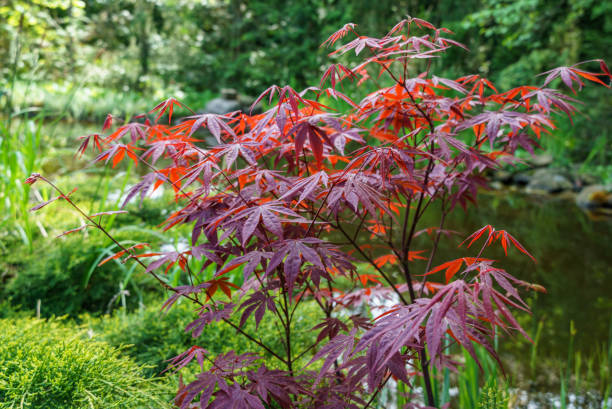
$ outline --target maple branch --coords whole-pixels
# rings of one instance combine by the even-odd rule
[[[104,234],[116,245],[124,252],[129,255],[128,258],[135,260],[146,272],[149,267],[143,262],[131,251],[125,247],[119,242],[103,227],[87,214],[67,196],[53,183],[42,175],[38,175],[37,178],[48,184],[59,193],[61,197],[65,200],[76,210],[99,230]],[[223,321],[230,325],[240,333],[278,359],[285,364],[285,360],[262,342],[256,339],[229,320],[223,317]],[[166,289],[173,292],[178,293],[178,290],[168,284],[164,281],[153,271],[149,271],[147,272],[151,275]],[[205,305],[196,298],[192,297],[187,294],[181,294],[179,295],[201,306]]]
[[[408,94],[413,104],[417,110],[421,113],[422,117],[426,119],[428,123],[433,135],[435,132],[435,127],[432,119],[424,111],[416,101],[410,90],[406,87],[405,81],[400,81],[384,64],[380,64],[383,68],[391,77],[396,83],[404,88]]]
[[[433,260],[437,251],[439,242],[442,232],[446,217],[448,213],[444,206],[445,201],[443,199],[442,204],[443,208],[442,209],[442,213],[441,218],[436,236],[434,240],[434,244],[430,253],[427,264],[424,271],[423,278],[420,283],[419,296],[420,297],[422,296],[424,289],[425,283],[427,280],[428,276],[426,273],[430,271]]]
[[[192,197],[186,192],[178,185],[176,184],[159,170],[155,167],[140,157],[140,156],[136,155],[139,161],[149,168],[162,177],[164,181],[169,182],[172,186],[183,194],[190,202],[194,202],[196,198],[197,197]]]
[[[408,258],[410,245],[413,238],[417,223],[420,219],[420,215],[419,215],[425,194],[425,190],[422,190],[420,194],[417,206],[410,231],[407,238],[407,241],[403,249],[403,254],[402,265],[405,277],[407,282],[410,295],[410,303],[415,302],[415,294],[411,276],[408,263]],[[427,403],[430,407],[434,405],[434,398],[427,358],[427,352],[424,348],[418,351],[423,373],[423,379],[427,396]],[[430,156],[424,180],[424,189],[426,190],[430,173],[433,167],[433,160]],[[430,148],[433,152],[433,140]],[[407,213],[406,218],[409,217]]]
[[[275,352],[262,342],[258,340],[243,330],[238,326],[232,322],[228,319],[224,318],[223,321],[230,325],[232,327],[238,332],[265,350],[283,363],[287,364],[284,358],[283,358]]]
[[[327,200],[333,189],[336,185],[339,182],[334,182],[330,187],[327,193],[318,209],[313,218],[313,219],[303,237],[307,237],[320,213],[325,205]]]
[[[408,264],[408,253],[417,223],[420,218],[420,213],[425,193],[423,189],[420,195],[416,210],[408,236],[406,237],[405,231],[407,226],[407,221],[409,214],[408,210],[410,201],[407,204],[407,212],[404,221],[404,229],[402,234],[403,248],[402,266],[407,283],[410,295],[411,303],[415,301],[415,294]],[[400,81],[384,64],[380,64],[396,83],[401,85],[406,91],[415,107],[427,121],[432,135],[435,134],[435,127],[432,119],[420,106],[406,85],[404,81]],[[425,349],[418,352],[423,370],[423,379],[424,379],[428,405],[433,406],[434,402],[433,393]],[[429,176],[433,166],[433,158],[429,157],[423,185],[425,190],[427,187]],[[433,140],[429,149],[433,151]]]
[[[404,304],[409,305],[406,299],[396,287],[393,282],[381,268],[377,266],[375,262],[362,250],[355,240],[343,229],[338,219],[336,215],[336,226],[347,239],[356,250],[377,270]]]
[[[373,402],[384,387],[391,377],[391,373],[389,373],[381,384],[379,384],[375,392],[374,393],[363,408],[364,409],[368,409]]]
[[[106,229],[87,214],[66,195],[65,195],[61,189],[48,179],[41,175],[38,175],[37,178],[43,181],[52,187],[70,205],[96,228],[109,238],[115,245],[130,256],[147,271],[148,266],[142,262],[139,258],[137,258],[133,252],[125,247],[106,231]],[[169,290],[175,290],[158,276],[157,274],[152,271],[148,272],[165,288]]]
[[[302,357],[308,352],[319,344],[320,343],[316,342],[312,344],[300,353],[295,357],[295,361],[299,360]]]
[[[307,290],[309,290],[309,286],[305,286],[301,293],[295,298],[297,298],[292,309],[291,308],[290,317],[292,321],[293,319],[293,317],[299,305],[303,299]]]
[[[363,217],[361,219],[356,229],[355,233],[353,237],[353,241],[356,241],[358,237],[359,233],[367,215],[368,214],[367,211],[364,211]]]
[[[406,198],[406,210],[403,222],[402,228],[402,232],[401,249],[403,250],[406,246],[407,236],[406,238],[407,230],[407,226],[409,217],[411,210],[410,204],[412,200],[413,196],[412,192],[409,197]]]
[[[289,306],[287,295],[289,288],[286,284],[284,273],[277,267],[277,271],[281,284],[279,287],[279,292],[282,296],[284,303],[280,300],[279,306],[284,315],[284,321],[279,312],[278,316],[284,329],[284,338],[283,342],[285,346],[286,356],[284,362],[287,366],[289,372],[293,375],[293,365],[291,347],[291,318],[289,312]]]

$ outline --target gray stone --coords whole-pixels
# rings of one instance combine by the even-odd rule
[[[569,178],[563,170],[547,168],[543,168],[535,171],[532,176],[526,188],[529,191],[534,192],[557,193],[564,191],[573,189],[573,185]]]
[[[207,113],[211,113],[221,115],[229,113],[235,111],[240,110],[240,104],[238,100],[232,100],[221,97],[219,98],[215,98],[208,102],[203,110]]]
[[[529,159],[527,161],[528,164],[535,168],[549,166],[553,161],[553,156],[547,153],[546,153],[539,155],[535,155],[533,156]]]
[[[495,181],[502,182],[500,183],[508,184],[512,183],[513,175],[512,173],[502,169],[503,170],[497,170],[493,172],[492,179]]]
[[[515,174],[512,176],[512,183],[520,186],[524,186],[528,185],[531,180],[531,175],[528,173],[524,172],[520,172]]]
[[[489,187],[494,190],[500,190],[504,189],[504,186],[502,182],[495,180],[489,183]]]
[[[245,113],[251,113],[251,105],[253,101],[253,98],[244,95],[240,95],[235,89],[227,88],[221,89],[221,96],[213,99],[207,103],[203,111],[205,113],[211,113],[221,115],[240,110]],[[262,112],[260,104],[258,104],[252,109],[252,114],[258,114]]]
[[[587,209],[608,208],[612,208],[612,188],[601,185],[591,185],[582,189],[576,197],[576,204],[580,207]]]
[[[600,179],[595,176],[591,174],[585,173],[578,173],[576,178],[577,184],[580,187],[588,186],[590,185],[594,185],[601,181],[600,180]]]

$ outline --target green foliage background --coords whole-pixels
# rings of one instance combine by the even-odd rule
[[[1,92],[5,114],[35,109],[52,114],[67,113],[78,118],[98,120],[111,110],[116,114],[130,115],[147,109],[152,102],[173,95],[199,109],[223,87],[232,87],[245,94],[256,95],[272,84],[289,84],[299,89],[316,84],[329,59],[320,45],[329,35],[347,22],[356,22],[362,35],[380,36],[405,15],[417,16],[454,31],[454,39],[466,44],[471,52],[457,49],[435,63],[438,75],[455,76],[472,73],[485,75],[505,89],[521,83],[537,83],[535,75],[548,69],[594,58],[610,60],[612,45],[612,2],[596,0],[464,0],[459,8],[455,0],[418,1],[414,0],[345,1],[337,0],[202,0],[9,0],[0,9],[0,49],[0,74],[5,85]],[[547,145],[560,163],[585,162],[596,167],[609,164],[611,138],[609,134],[612,98],[605,88],[594,88],[587,91],[583,118],[578,118],[571,132],[569,122],[562,124],[556,139]]]
[[[157,302],[131,314],[118,313],[111,316],[107,315],[97,318],[86,315],[80,317],[84,326],[93,332],[95,338],[117,347],[125,347],[124,351],[139,364],[148,366],[144,372],[149,376],[160,375],[168,368],[169,360],[182,353],[194,345],[202,346],[213,356],[231,351],[252,351],[264,358],[267,366],[273,368],[278,367],[279,362],[263,349],[259,349],[228,325],[218,322],[209,324],[198,338],[193,338],[191,333],[181,331],[197,317],[195,307],[187,303],[179,303],[167,312],[162,312],[159,307],[163,302]],[[321,320],[321,310],[312,302],[306,302],[299,308],[292,330],[295,336],[293,347],[301,350],[314,343],[317,333],[311,329]],[[270,319],[262,321],[256,330],[254,321],[251,317],[243,327],[248,334],[254,334],[278,354],[284,352],[279,325]],[[297,364],[304,366],[310,359],[306,356]],[[198,365],[194,364],[189,367],[195,371]]]

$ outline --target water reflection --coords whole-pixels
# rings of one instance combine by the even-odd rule
[[[572,319],[576,327],[575,347],[587,353],[596,343],[607,342],[612,311],[612,219],[593,220],[566,198],[526,196],[518,193],[499,192],[481,194],[478,208],[472,209],[466,214],[460,209],[449,218],[448,227],[468,234],[486,224],[509,231],[538,259],[536,264],[517,251],[510,251],[508,258],[500,248],[491,248],[485,256],[499,260],[501,266],[519,278],[546,287],[548,294],[531,293],[529,301],[533,312],[531,322],[526,323],[535,329],[538,321],[543,320],[544,324],[539,353],[556,357],[566,356],[569,337],[569,324]],[[445,240],[441,245],[437,262],[472,254],[464,249],[457,249],[456,242]],[[435,214],[429,214],[433,222]]]
[[[606,360],[601,348],[608,348],[612,311],[612,218],[592,218],[576,206],[571,198],[555,196],[538,197],[517,192],[481,192],[478,207],[470,209],[468,214],[459,209],[448,217],[447,229],[457,231],[462,234],[441,241],[434,265],[459,257],[476,256],[480,248],[458,248],[458,244],[468,235],[487,224],[506,230],[518,239],[537,260],[536,264],[514,248],[505,256],[501,246],[490,247],[483,255],[498,261],[498,265],[519,278],[529,282],[543,285],[547,290],[547,294],[528,292],[525,299],[532,308],[533,315],[517,313],[520,323],[534,339],[540,321],[542,326],[535,362],[531,361],[532,345],[520,337],[503,339],[499,346],[513,389],[513,407],[524,409],[550,409],[560,407],[560,370],[566,371],[570,338],[570,321],[575,323],[574,352],[581,351],[584,369],[587,359]],[[595,375],[595,384],[578,387],[574,379],[568,399],[570,408],[601,408],[603,390],[598,392],[597,379],[602,383],[608,378]],[[438,225],[440,210],[433,208],[428,211],[419,229]],[[418,238],[414,249],[430,249],[432,240],[424,235]],[[414,271],[423,272],[426,263],[416,261]],[[575,355],[573,355],[570,372],[575,369]],[[605,366],[607,362],[596,362],[595,366]]]
[[[593,219],[576,206],[571,198],[556,196],[537,196],[508,191],[480,192],[478,207],[470,207],[467,213],[458,208],[447,217],[446,229],[459,232],[457,236],[442,237],[433,266],[457,258],[477,255],[479,247],[466,248],[458,246],[465,237],[487,224],[506,230],[519,240],[536,259],[536,263],[512,247],[506,257],[501,246],[492,246],[484,251],[483,256],[497,260],[496,264],[522,280],[544,286],[548,293],[523,292],[534,313],[531,317],[518,313],[527,331],[534,334],[539,321],[543,321],[539,355],[562,357],[567,355],[570,321],[574,321],[577,332],[575,338],[575,348],[588,353],[595,345],[608,342],[612,312],[612,218]],[[439,210],[433,204],[416,230],[437,226],[439,222]],[[415,239],[414,250],[424,249],[427,256],[432,245],[432,239],[424,234]],[[426,265],[425,261],[416,260],[411,264],[414,274],[423,273]],[[359,244],[371,244],[367,234],[360,234]],[[382,255],[386,250],[381,245],[380,250],[371,246],[375,256]],[[398,281],[403,281],[396,269],[389,269],[390,275],[395,273]],[[335,242],[343,242],[343,236],[330,238]],[[521,346],[521,342],[511,342],[512,347]],[[430,277],[435,280],[444,279],[439,275]]]

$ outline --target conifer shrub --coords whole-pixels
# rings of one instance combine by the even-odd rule
[[[70,327],[57,320],[47,321],[36,319],[1,319],[0,324],[0,408],[48,409],[115,408],[129,409],[144,408],[168,408],[169,387],[161,382],[144,378],[141,367],[128,358],[121,356],[120,351],[102,342],[88,340],[83,332]]]

